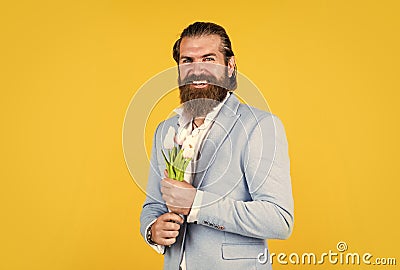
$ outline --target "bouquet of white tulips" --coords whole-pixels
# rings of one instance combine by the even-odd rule
[[[175,129],[171,126],[168,130],[167,134],[164,140],[164,147],[168,152],[168,159],[165,154],[163,150],[162,153],[166,163],[166,167],[168,175],[168,178],[174,179],[178,181],[183,181],[185,172],[188,165],[194,154],[194,148],[192,144],[188,138],[192,136],[187,136],[187,130],[183,129],[176,135]]]

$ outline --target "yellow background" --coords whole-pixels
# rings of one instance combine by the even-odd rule
[[[230,35],[240,71],[254,81],[266,97],[273,112],[283,120],[288,136],[292,166],[292,179],[295,202],[295,227],[292,237],[287,241],[270,240],[271,252],[335,252],[337,241],[346,241],[350,252],[370,252],[376,257],[396,257],[399,253],[399,179],[397,169],[399,161],[399,49],[399,1],[181,1],[143,1],[44,1],[35,1],[4,1],[0,4],[1,118],[0,145],[1,149],[0,192],[1,221],[0,269],[75,269],[160,269],[163,258],[146,246],[139,233],[139,215],[145,195],[134,183],[125,165],[122,148],[122,127],[125,111],[135,91],[153,75],[174,65],[171,55],[171,47],[184,27],[196,20],[214,21],[224,26]],[[326,264],[318,266],[275,265],[275,269],[346,269],[350,267]],[[360,266],[353,269],[396,269],[392,267]]]

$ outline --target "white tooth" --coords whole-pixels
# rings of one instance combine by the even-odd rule
[[[194,84],[205,84],[208,82],[205,80],[201,80],[203,81],[193,81]]]

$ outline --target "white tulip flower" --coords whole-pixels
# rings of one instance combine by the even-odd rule
[[[164,148],[169,150],[173,149],[174,145],[175,130],[171,125],[168,130],[167,134],[164,140]]]
[[[188,159],[192,159],[194,155],[194,148],[192,147],[188,147],[184,149],[182,154],[184,158]]]
[[[184,129],[181,129],[175,137],[176,141],[177,144],[182,145],[184,142],[187,136],[187,132],[188,133],[186,128],[182,128]]]
[[[183,149],[189,148],[193,148],[194,146],[193,139],[192,135],[188,135],[190,136],[187,136],[183,143],[182,148]]]

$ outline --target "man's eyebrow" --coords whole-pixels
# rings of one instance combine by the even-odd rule
[[[210,56],[217,56],[217,54],[215,53],[208,53],[206,54],[201,56],[201,58],[209,57]],[[193,57],[189,57],[189,56],[182,55],[181,57],[180,55],[180,59],[193,59]]]
[[[181,57],[180,55],[180,59],[194,59],[191,57],[182,55]]]
[[[204,58],[210,56],[218,56],[214,53],[209,53],[202,56],[202,58]]]

